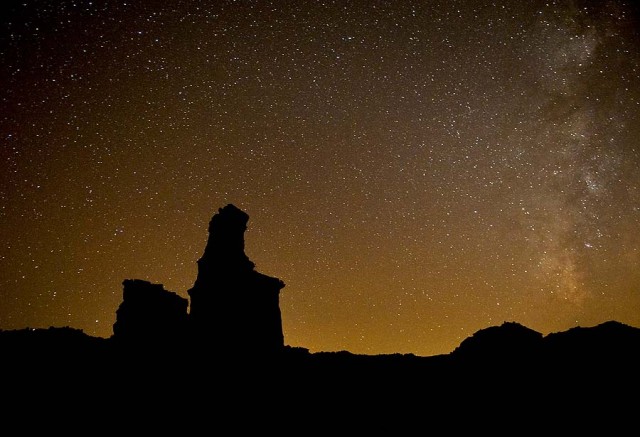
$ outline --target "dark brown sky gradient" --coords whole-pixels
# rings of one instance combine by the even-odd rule
[[[110,337],[125,278],[155,281],[185,297],[196,276],[196,262],[206,245],[208,220],[221,207],[231,202],[250,215],[245,250],[260,272],[283,279],[281,306],[286,344],[322,351],[347,350],[357,353],[447,354],[476,330],[513,320],[544,333],[614,320],[640,327],[640,15],[633,1],[356,1],[352,2],[242,1],[33,1],[3,2],[0,33],[0,227],[0,329],[70,325],[96,336]]]

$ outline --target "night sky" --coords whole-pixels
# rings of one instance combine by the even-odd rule
[[[250,215],[244,248],[259,272],[284,280],[280,298],[285,344],[308,348],[311,352],[347,350],[359,354],[408,353],[427,356],[450,352],[477,330],[512,320],[544,334],[614,320],[640,327],[640,12],[634,1],[131,1],[4,0],[1,7],[0,48],[0,329],[75,327],[93,336],[110,337],[125,279],[146,279],[186,298],[206,243],[209,219],[230,202]]]

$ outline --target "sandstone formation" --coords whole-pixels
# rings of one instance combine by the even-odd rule
[[[116,312],[116,321],[113,326],[113,339],[134,345],[153,344],[165,344],[169,342],[184,340],[188,324],[188,300],[172,292],[165,290],[162,284],[154,284],[147,281],[136,279],[125,279],[123,283],[123,300]]]
[[[188,292],[190,299],[190,319],[192,334],[200,346],[231,352],[276,352],[285,346],[279,304],[279,294],[285,283],[279,279],[256,272],[254,263],[249,260],[244,249],[244,237],[249,216],[234,205],[230,204],[218,211],[210,220],[208,241],[202,256],[198,261],[198,274],[193,286]]]
[[[116,321],[113,326],[113,338],[122,344],[167,346],[169,341],[192,347],[193,354],[216,354],[221,355],[248,353],[269,353],[281,351],[284,347],[284,340],[279,302],[279,294],[284,285],[282,280],[257,272],[244,251],[244,236],[250,216],[230,203],[210,219],[208,240],[202,256],[198,261],[198,274],[193,286],[188,292],[190,301],[164,289],[161,284],[153,284],[147,281],[128,279],[124,281],[123,301],[116,312]]]

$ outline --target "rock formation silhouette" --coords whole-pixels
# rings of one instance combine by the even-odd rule
[[[282,280],[256,272],[254,263],[246,256],[244,248],[244,236],[250,216],[232,204],[228,204],[213,215],[208,226],[209,236],[202,256],[198,261],[198,273],[193,287],[187,291],[191,302],[165,289],[160,285],[137,279],[123,280],[123,301],[116,312],[116,321],[113,326],[113,338],[121,344],[128,345],[165,347],[181,343],[192,346],[193,350],[205,354],[216,352],[223,355],[247,353],[258,353],[263,354],[281,351],[285,347],[279,303],[279,292],[285,286]]]
[[[219,209],[209,223],[209,234],[193,287],[188,290],[190,301],[153,283],[137,279],[123,280],[123,297],[110,338],[95,338],[73,328],[26,329],[0,332],[0,370],[5,376],[3,394],[15,411],[4,409],[5,418],[19,417],[21,430],[35,418],[46,425],[48,433],[52,423],[68,424],[79,422],[85,430],[117,420],[116,429],[140,429],[167,432],[168,423],[184,434],[185,426],[194,425],[194,433],[206,429],[245,429],[245,421],[264,434],[266,424],[275,425],[274,431],[282,434],[285,426],[293,424],[293,433],[323,423],[329,432],[352,430],[361,434],[385,429],[400,435],[430,426],[434,430],[441,417],[444,430],[479,433],[479,425],[494,433],[502,422],[511,435],[516,428],[547,433],[562,424],[574,434],[580,420],[591,431],[596,420],[605,427],[607,434],[623,434],[637,424],[635,396],[640,390],[640,329],[612,321],[588,328],[578,327],[546,335],[511,321],[477,331],[451,353],[423,358],[412,354],[358,355],[345,351],[309,353],[305,348],[285,346],[278,300],[284,281],[257,272],[244,250],[244,237],[249,216],[232,204]],[[55,420],[43,420],[56,407],[60,407]],[[612,425],[619,424],[622,432],[611,432]],[[397,426],[408,424],[405,433]]]
[[[165,290],[162,284],[154,284],[145,280],[133,279],[125,279],[123,283],[123,300],[116,312],[116,321],[113,326],[113,338],[121,343],[137,347],[152,345],[158,345],[167,346],[168,341],[172,344],[184,341],[188,326],[188,300],[173,292]]]
[[[254,263],[249,260],[244,249],[244,236],[249,218],[247,214],[232,204],[219,209],[210,221],[208,241],[202,256],[198,261],[198,273],[194,285],[188,291],[191,301],[189,316],[193,338],[201,345],[227,352],[235,352],[248,351],[261,353],[279,351],[284,347],[284,340],[279,303],[279,294],[285,283],[279,279],[256,272]]]

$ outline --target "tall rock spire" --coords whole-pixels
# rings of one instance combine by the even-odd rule
[[[206,283],[211,280],[210,275],[216,275],[220,272],[246,273],[254,269],[255,265],[249,259],[245,253],[244,236],[249,218],[248,214],[233,205],[231,204],[219,209],[210,221],[208,229],[209,234],[207,244],[203,254],[198,263],[198,274],[197,281],[202,281]]]
[[[230,204],[218,210],[209,223],[209,236],[203,255],[198,261],[198,275],[193,286],[188,292],[191,299],[189,316],[193,334],[200,346],[230,352],[268,352],[280,350],[284,345],[284,341],[279,304],[279,294],[284,285],[283,280],[258,273],[244,251],[244,237],[249,216],[234,205]]]

